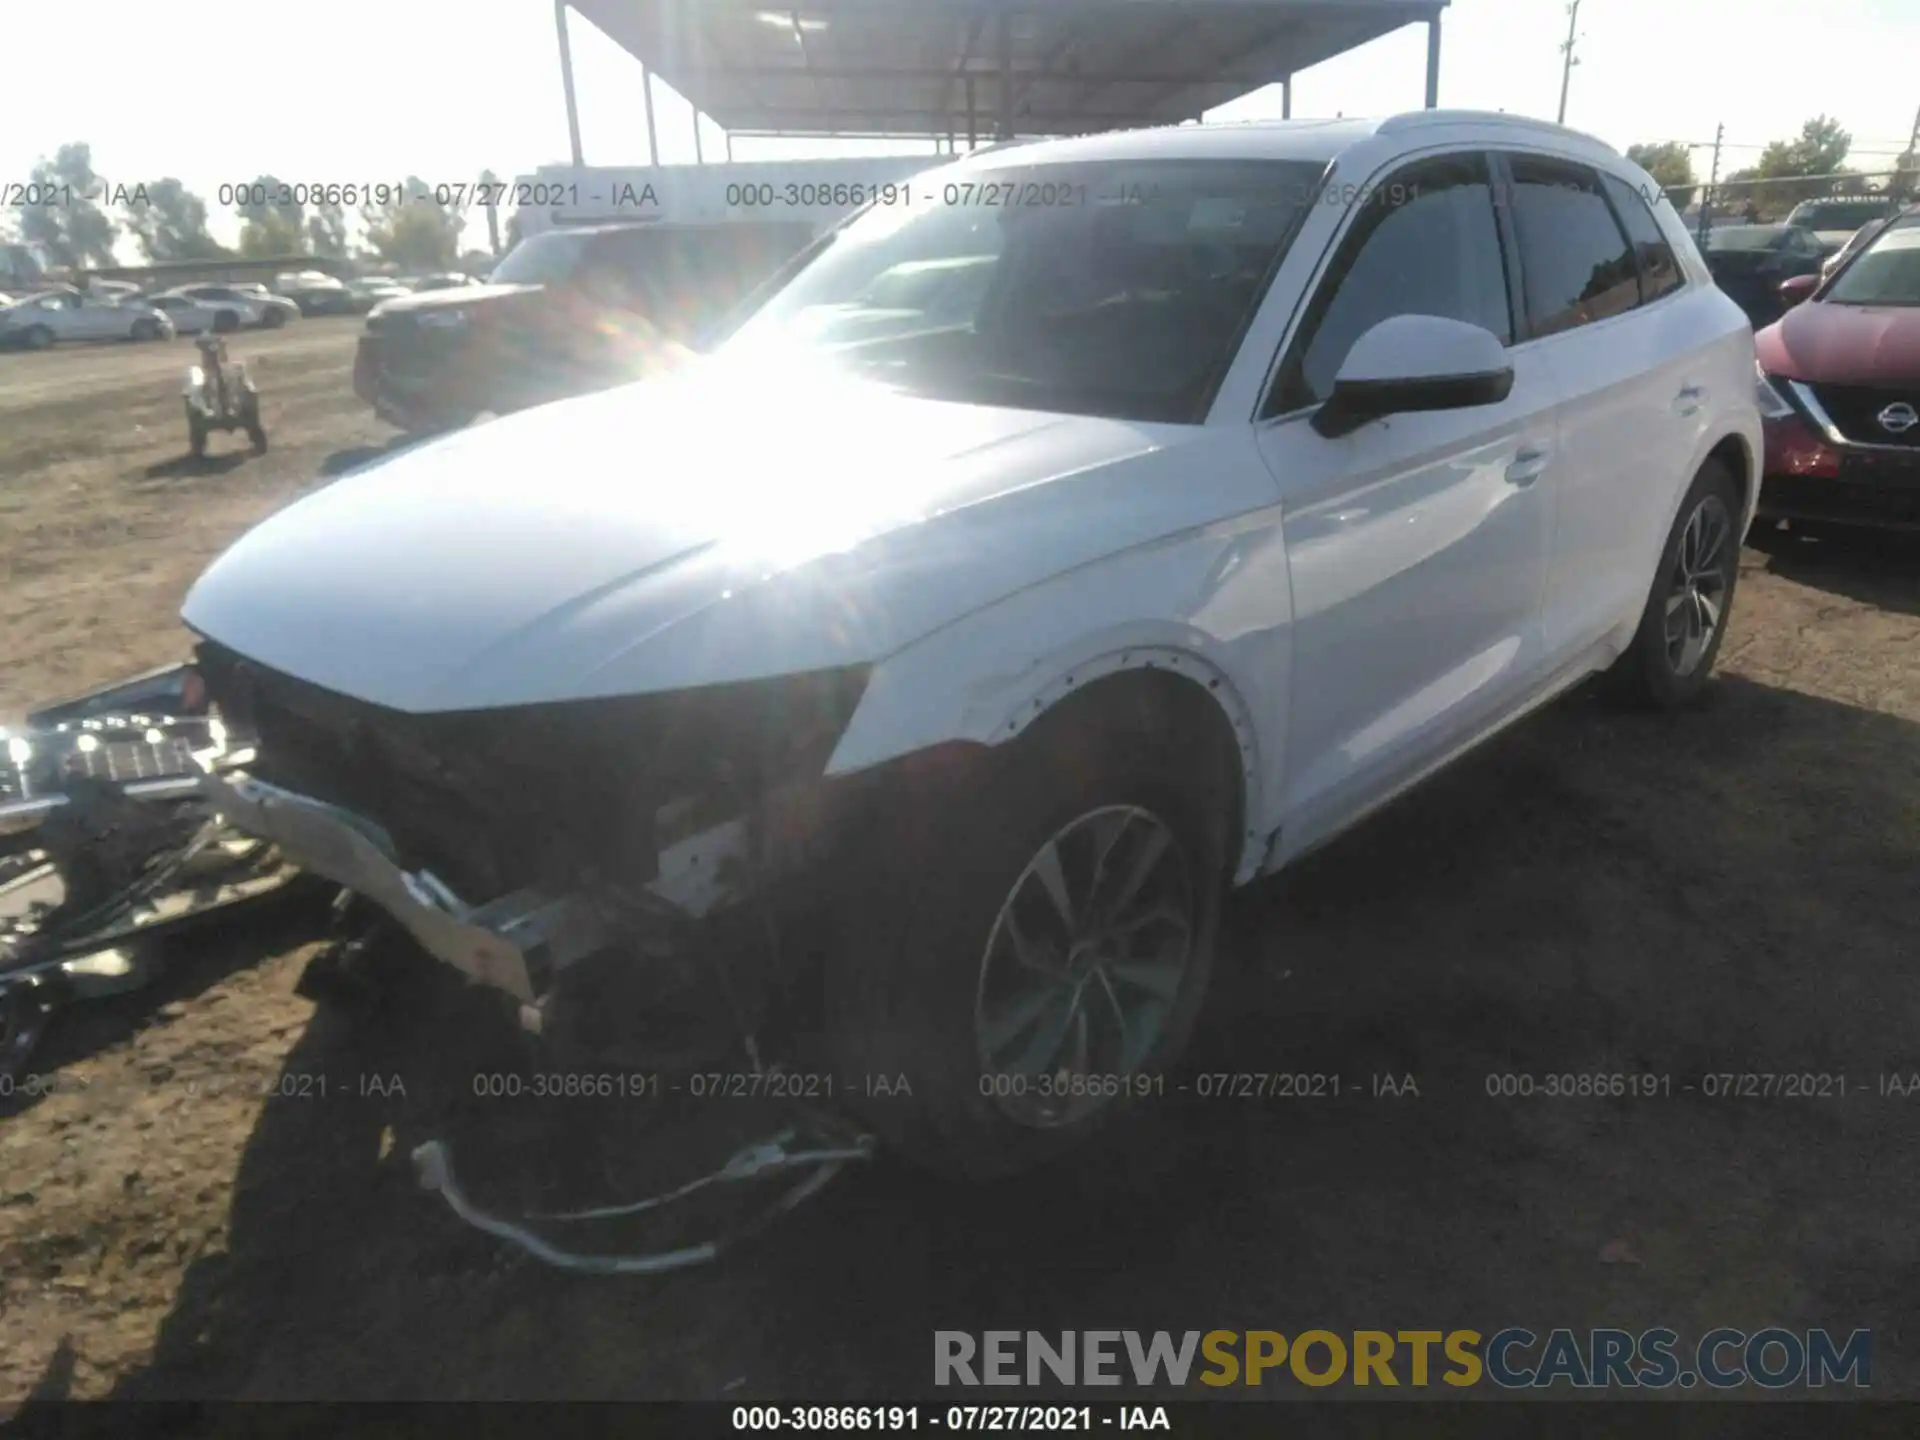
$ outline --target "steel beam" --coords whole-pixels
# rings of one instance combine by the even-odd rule
[[[1438,108],[1441,44],[1441,17],[1436,13],[1428,21],[1428,42],[1425,108],[1431,109]]]
[[[650,160],[651,164],[656,167],[660,164],[653,97],[651,86],[651,71],[642,63],[642,85]]]
[[[554,0],[554,12],[562,72],[564,99],[569,135],[572,165],[577,168],[584,167],[584,161],[568,26],[566,0]]]

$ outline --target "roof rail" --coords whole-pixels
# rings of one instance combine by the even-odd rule
[[[1464,123],[1494,125],[1519,131],[1565,138],[1576,138],[1600,146],[1612,154],[1620,154],[1612,145],[1596,136],[1562,125],[1528,116],[1463,109],[1435,109],[1408,112],[1391,117],[1381,123],[1378,131],[1383,134],[1401,133],[1432,127]]]

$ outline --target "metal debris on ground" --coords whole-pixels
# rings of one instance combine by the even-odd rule
[[[0,1066],[0,1077],[11,1082],[25,1072],[57,1008],[66,1003],[136,990],[153,979],[152,942],[218,914],[227,915],[284,891],[301,875],[269,846],[223,829],[201,797],[197,756],[221,739],[218,720],[198,709],[185,666],[154,672],[35,711],[21,733],[0,732]]]

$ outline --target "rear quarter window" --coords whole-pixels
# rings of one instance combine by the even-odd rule
[[[1521,256],[1526,300],[1533,334],[1543,336],[1564,332],[1626,312],[1640,305],[1639,265],[1595,171],[1574,163],[1524,155],[1510,156],[1514,217]]]
[[[1640,269],[1641,303],[1648,303],[1681,288],[1685,282],[1680,265],[1657,220],[1646,195],[1616,177],[1602,174],[1602,182],[1630,239]]]

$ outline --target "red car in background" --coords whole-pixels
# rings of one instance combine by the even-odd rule
[[[1779,287],[1790,310],[1756,337],[1761,408],[1765,420],[1767,451],[1755,532],[1783,520],[1920,530],[1920,206],[1893,220],[1829,277],[1801,276]]]

